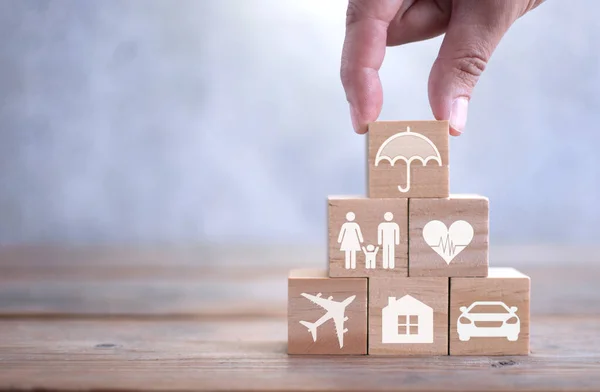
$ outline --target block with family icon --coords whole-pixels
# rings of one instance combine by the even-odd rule
[[[329,277],[354,277],[381,276],[393,275],[398,276],[408,276],[408,199],[373,199],[357,197],[328,197],[328,218],[329,222],[328,241]]]
[[[327,273],[291,275],[289,279],[288,353],[293,354],[366,354],[376,356],[506,355],[529,355],[529,324],[530,278],[512,268],[489,268],[489,200],[483,195],[449,194],[449,130],[447,121],[386,121],[369,124],[367,138],[367,196],[329,196],[327,205],[328,226]]]

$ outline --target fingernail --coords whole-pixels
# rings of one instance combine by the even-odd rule
[[[358,113],[357,111],[352,104],[349,104],[350,108],[350,112],[352,124],[355,132],[358,133],[360,128],[358,121]]]
[[[462,133],[465,127],[467,121],[468,105],[468,100],[463,97],[459,97],[453,101],[450,114],[449,123],[450,127],[457,131],[457,132]]]

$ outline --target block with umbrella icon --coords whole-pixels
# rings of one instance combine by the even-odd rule
[[[370,198],[380,198],[447,197],[449,193],[449,170],[448,137],[449,127],[447,121],[407,121],[393,122],[376,122],[369,125],[368,134],[368,192]]]

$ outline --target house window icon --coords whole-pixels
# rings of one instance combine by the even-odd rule
[[[400,315],[398,318],[398,335],[418,335],[418,328],[419,324],[418,320],[419,316],[417,315]]]
[[[433,343],[433,309],[424,303],[409,295],[405,295],[399,299],[395,297],[389,297],[387,306],[382,309],[382,343]]]

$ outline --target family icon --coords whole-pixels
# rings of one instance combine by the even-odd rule
[[[398,224],[392,221],[394,215],[390,212],[386,212],[383,217],[385,221],[378,225],[377,232],[377,246],[372,244],[362,245],[364,242],[363,234],[360,226],[355,220],[356,216],[354,212],[348,212],[346,215],[346,221],[342,226],[337,241],[340,245],[340,251],[345,252],[345,269],[356,269],[357,252],[362,251],[365,256],[365,269],[375,269],[376,265],[377,255],[381,246],[382,262],[383,269],[391,269],[395,268],[395,248],[400,242],[400,229]]]

